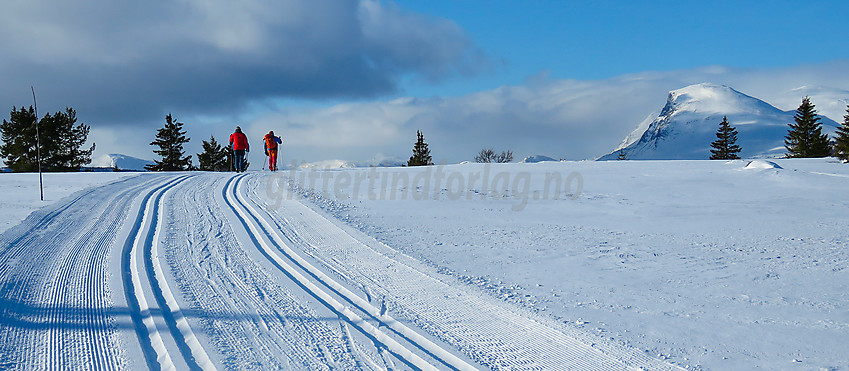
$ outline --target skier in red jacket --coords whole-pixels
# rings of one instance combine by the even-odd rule
[[[235,132],[230,137],[230,147],[233,151],[234,155],[234,163],[236,172],[242,172],[246,170],[244,167],[244,161],[246,152],[249,152],[249,146],[247,136],[242,131],[240,127],[236,125]]]

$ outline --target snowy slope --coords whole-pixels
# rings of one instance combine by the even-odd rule
[[[0,235],[0,369],[90,368],[109,369],[402,369],[674,369],[676,364],[692,369],[846,369],[849,365],[844,346],[849,335],[849,269],[849,204],[843,196],[849,182],[849,166],[830,159],[778,159],[770,161],[637,161],[476,164],[406,168],[309,169],[241,174],[190,172],[117,177],[119,173],[63,173],[69,183],[114,176],[115,182],[84,190],[38,211]],[[3,189],[14,197],[34,194],[33,174],[22,174],[29,183]],[[4,206],[0,217],[15,217]]]
[[[332,160],[328,160],[304,163],[297,164],[297,167],[303,169],[341,169],[367,167],[398,167],[406,165],[406,161],[391,159],[384,159],[361,162],[356,162],[334,159]],[[285,169],[290,169],[292,166],[286,166]]]
[[[347,225],[434,267],[446,276],[471,284],[504,301],[525,307],[562,324],[666,358],[689,369],[722,370],[839,370],[848,369],[849,309],[849,202],[844,194],[849,184],[849,166],[830,159],[779,159],[747,161],[616,161],[548,162],[533,164],[471,164],[424,168],[386,169],[353,169],[330,173],[326,185],[316,181],[310,198],[316,207],[345,221]],[[343,269],[353,259],[345,257],[348,250],[341,246],[332,261]],[[308,183],[309,174],[287,173],[297,184]],[[557,183],[548,179],[563,179],[560,198],[552,197]],[[393,184],[395,178],[414,182]],[[564,186],[571,173],[576,181]]]
[[[525,158],[520,162],[523,163],[535,163],[544,162],[555,161],[559,161],[559,160],[543,155],[533,155]]]
[[[629,135],[616,150],[600,158],[604,160],[616,159],[620,149],[624,149],[627,159],[708,159],[710,155],[710,143],[716,139],[715,133],[723,117],[727,116],[729,121],[738,131],[738,145],[742,146],[741,158],[778,157],[785,155],[784,141],[789,123],[793,122],[794,111],[782,111],[765,102],[722,85],[703,83],[686,87],[669,93],[666,104],[658,116],[646,125],[645,121],[639,125],[635,132]],[[837,125],[833,120],[823,116],[824,132],[833,133]],[[637,141],[632,141],[638,130],[644,130]]]
[[[0,369],[276,369],[307,370],[330,369],[416,370],[535,369],[674,370],[678,367],[644,351],[547,318],[493,296],[350,228],[308,207],[303,199],[286,191],[285,172],[254,172],[243,174],[196,172],[144,173],[87,189],[37,211],[0,236]],[[373,168],[324,171],[327,175],[376,172]],[[87,178],[94,174],[74,173],[70,176]]]
[[[0,174],[0,193],[5,196],[0,198],[0,208],[2,212],[0,216],[0,233],[17,224],[35,210],[48,206],[84,189],[108,183],[135,174],[129,173],[100,172],[83,174],[75,173],[44,173],[42,178],[44,190],[44,198],[42,202],[39,187],[39,175],[35,173],[8,173]]]
[[[105,154],[93,160],[91,164],[92,167],[116,168],[120,170],[141,171],[145,171],[144,165],[153,164],[153,161],[143,159],[121,154]]]
[[[640,139],[652,123],[658,116],[661,111],[657,111],[650,114],[630,133],[624,138],[618,147],[613,151],[617,153],[622,149],[626,148],[636,142],[640,140]]]

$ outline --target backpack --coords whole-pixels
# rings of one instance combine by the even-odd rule
[[[264,139],[265,139],[266,148],[269,149],[276,149],[278,144],[276,139],[275,136],[267,134]]]

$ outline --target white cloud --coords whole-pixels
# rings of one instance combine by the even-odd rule
[[[385,101],[342,104],[326,108],[272,112],[253,121],[249,125],[272,128],[287,138],[287,154],[300,160],[311,161],[337,158],[354,161],[365,161],[380,153],[400,158],[409,156],[417,129],[423,131],[436,161],[455,162],[471,159],[483,147],[493,147],[497,150],[512,149],[517,157],[539,154],[560,158],[578,159],[593,158],[609,152],[647,116],[663,107],[668,91],[701,82],[712,82],[731,86],[740,91],[771,103],[784,110],[795,110],[806,91],[793,90],[801,86],[849,86],[849,78],[841,72],[849,68],[849,60],[779,69],[737,69],[716,66],[691,70],[641,73],[594,81],[531,79],[523,86],[508,86],[455,98],[408,98]],[[830,100],[849,99],[849,92],[840,89],[818,88],[830,94],[823,94],[823,107],[838,107]],[[839,110],[832,108],[823,114]]]
[[[838,88],[849,86],[849,77],[841,72],[849,68],[849,60],[780,69],[741,69],[712,67],[689,70],[641,73],[594,81],[530,79],[525,85],[505,87],[454,98],[404,98],[387,101],[347,103],[321,108],[267,108],[264,114],[250,118],[228,117],[176,117],[188,123],[186,128],[194,141],[187,146],[190,154],[200,152],[200,142],[213,134],[221,141],[225,141],[237,123],[246,129],[254,145],[260,146],[259,138],[270,129],[284,138],[281,159],[288,164],[294,160],[310,162],[333,159],[362,162],[378,158],[404,159],[410,157],[416,130],[423,130],[436,162],[456,162],[473,159],[475,153],[486,146],[500,150],[512,149],[517,159],[534,154],[542,154],[557,158],[580,159],[592,158],[608,153],[645,118],[663,107],[668,91],[701,82],[712,82],[728,85],[746,94],[762,99],[784,110],[794,110],[805,95],[811,95],[822,113],[841,122],[849,97],[847,90]],[[93,125],[92,136],[98,143],[98,153],[123,153],[151,159],[151,148],[147,145],[155,132],[150,128],[101,128]],[[251,161],[261,163],[263,158],[261,151],[254,150]]]
[[[397,90],[397,81],[410,76],[433,80],[482,68],[484,58],[459,27],[449,20],[407,12],[390,2],[373,0],[250,0],[237,3],[220,0],[196,0],[129,2],[33,0],[8,2],[0,13],[0,48],[6,52],[0,60],[0,101],[11,106],[29,105],[29,85],[36,85],[42,112],[55,112],[67,106],[76,108],[81,122],[91,125],[98,153],[121,153],[144,158],[152,157],[149,142],[169,111],[186,124],[193,141],[187,148],[191,154],[200,151],[200,141],[214,133],[223,142],[237,123],[246,128],[256,142],[269,128],[284,136],[284,158],[312,161],[336,158],[355,161],[371,160],[378,154],[398,158],[408,158],[417,130],[423,131],[437,161],[454,162],[471,159],[480,148],[512,149],[517,157],[538,154],[571,159],[592,158],[610,151],[645,117],[663,106],[667,92],[695,83],[710,82],[725,84],[787,110],[794,109],[804,94],[815,94],[795,88],[824,86],[839,92],[849,88],[848,61],[772,69],[709,67],[689,70],[648,72],[595,81],[551,80],[544,74],[527,79],[527,83],[453,98],[416,98],[342,104],[327,108],[262,110],[258,116],[251,105],[283,97],[354,99],[369,98]],[[840,104],[821,105],[830,116],[840,111]],[[254,151],[254,163],[262,160],[260,151]]]

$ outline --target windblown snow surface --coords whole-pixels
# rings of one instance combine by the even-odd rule
[[[39,175],[35,173],[6,173],[0,174],[0,211],[0,233],[17,224],[35,210],[45,205],[49,205],[83,189],[100,185],[131,175],[127,173],[96,172],[83,174],[73,173],[46,173],[42,175],[44,201],[41,201],[41,193],[39,187]]]
[[[544,162],[535,164],[471,164],[414,168],[298,169],[283,172],[132,174],[99,181],[35,211],[0,235],[0,369],[460,369],[849,369],[845,348],[849,335],[848,218],[849,166],[826,159],[757,161]],[[9,196],[38,189],[29,177],[19,182],[0,174],[0,191]],[[68,176],[81,180],[97,174],[77,173]]]
[[[428,169],[365,169],[316,175],[311,187],[309,174],[297,173],[296,183],[318,191],[308,192],[314,203],[354,228],[438,270],[441,274],[478,287],[490,295],[572,328],[640,350],[690,369],[849,369],[849,204],[849,166],[830,159],[775,159],[771,161],[627,161],[520,164],[467,164]],[[559,200],[553,197],[558,180],[562,180]]]

